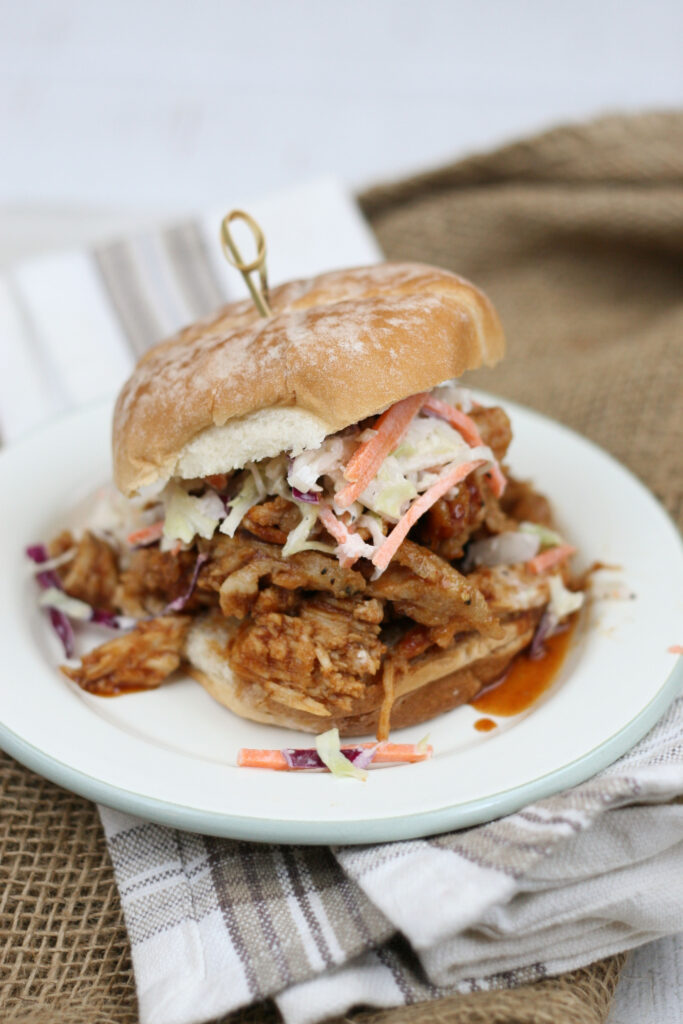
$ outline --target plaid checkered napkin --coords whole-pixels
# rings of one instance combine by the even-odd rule
[[[572,968],[678,930],[682,912],[683,804],[669,801],[683,793],[683,699],[677,700],[654,730],[633,751],[591,781],[490,824],[435,838],[364,848],[301,848],[251,844],[190,835],[100,807],[130,938],[143,1024],[197,1024],[272,994],[289,1024],[310,1024],[360,1003],[387,1006],[411,1003],[449,992],[508,987]],[[148,345],[233,296],[214,236],[223,210],[186,224],[86,252],[49,254],[0,277],[0,333],[5,371],[0,377],[0,420],[5,443],[62,410],[112,393]],[[352,201],[332,182],[323,182],[251,207],[268,231],[272,280],[378,259],[376,244]]]
[[[574,968],[678,930],[683,906],[680,872],[683,861],[683,803],[656,806],[683,793],[683,698],[679,698],[653,731],[625,757],[587,783],[490,824],[443,836],[371,847],[323,848],[262,845],[191,835],[100,808],[131,941],[143,1024],[197,1024],[248,1002],[273,994],[288,1024],[310,1024],[357,1004],[388,1006],[411,1003],[455,991],[506,988]]]

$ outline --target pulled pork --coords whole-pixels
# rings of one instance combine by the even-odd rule
[[[64,531],[52,543],[49,548],[50,554],[53,558],[75,548],[74,557],[60,567],[58,571],[64,588],[69,595],[103,610],[112,611],[115,605],[115,595],[119,574],[116,554],[109,544],[89,531],[85,531],[77,543],[69,531]]]
[[[350,711],[353,700],[362,696],[367,681],[377,674],[386,648],[379,638],[383,612],[383,604],[376,600],[343,600],[320,596],[301,599],[293,613],[268,612],[248,617],[240,627],[230,649],[231,668],[243,679],[259,681],[276,702],[325,717],[333,713]]]
[[[187,592],[192,576],[197,556],[193,551],[181,551],[176,554],[160,551],[158,547],[147,547],[133,551],[129,567],[121,573],[115,596],[117,606],[126,615],[141,618],[159,613],[171,602]]]
[[[460,627],[458,631],[471,630],[490,635],[499,635],[499,628],[482,595],[470,581],[442,558],[413,542],[406,539],[399,548],[393,560],[383,575],[370,585],[371,593],[392,602],[397,614],[429,626],[441,626],[451,623]]]
[[[436,502],[412,530],[381,577],[372,580],[372,566],[362,561],[344,569],[335,557],[309,549],[283,559],[282,547],[302,516],[297,506],[281,497],[270,497],[249,509],[233,539],[218,532],[209,540],[197,540],[190,549],[164,553],[155,545],[130,551],[127,566],[120,571],[115,550],[104,540],[86,532],[76,545],[70,534],[61,535],[53,546],[52,555],[76,546],[74,558],[59,570],[66,592],[93,605],[142,619],[130,633],[115,638],[85,656],[80,669],[64,668],[65,674],[89,692],[107,695],[158,686],[181,663],[186,635],[193,616],[206,610],[239,621],[228,647],[228,660],[237,677],[259,684],[272,702],[326,719],[347,712],[373,687],[384,686],[381,730],[387,732],[393,692],[394,666],[404,673],[412,659],[450,647],[456,637],[499,639],[518,618],[527,630],[548,600],[547,582],[521,569],[481,569],[464,575],[456,566],[469,541],[516,527],[519,519],[549,523],[550,507],[527,485],[510,480],[503,501],[497,500],[483,474],[463,482]],[[471,415],[484,441],[501,460],[511,439],[509,420],[501,409],[475,409]],[[195,584],[180,614],[162,614],[171,602],[187,595]],[[213,477],[210,483],[225,488],[226,478]],[[321,526],[315,537],[330,541]]]
[[[112,696],[127,692],[155,688],[180,665],[185,637],[191,621],[190,616],[164,616],[138,623],[134,629],[98,647],[83,657],[81,666],[77,668],[62,667],[62,671],[82,688],[99,696]]]

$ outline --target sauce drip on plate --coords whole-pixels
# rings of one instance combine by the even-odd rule
[[[485,717],[476,720],[474,724],[474,728],[481,732],[487,732],[497,728],[497,723],[493,719]]]
[[[477,710],[487,715],[512,716],[520,713],[528,708],[549,688],[561,666],[569,646],[574,626],[574,621],[568,628],[547,639],[545,643],[546,653],[544,657],[533,661],[526,653],[520,654],[513,662],[509,670],[503,678],[483,690],[471,704]],[[474,726],[482,731],[491,727],[481,727],[477,721]]]

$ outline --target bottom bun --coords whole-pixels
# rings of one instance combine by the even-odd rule
[[[336,726],[343,737],[375,734],[384,694],[380,675],[369,682],[362,697],[355,699],[350,710],[342,715],[313,713],[282,702],[281,693],[269,692],[267,681],[243,679],[232,672],[227,657],[229,645],[238,623],[218,615],[208,615],[195,621],[188,635],[185,654],[190,664],[188,671],[217,701],[241,717],[263,723],[313,733],[320,733]],[[398,729],[422,723],[473,699],[482,688],[499,678],[506,670],[514,656],[530,643],[541,611],[535,610],[504,622],[502,635],[495,638],[472,635],[457,641],[446,650],[426,654],[414,659],[407,668],[395,676],[395,698],[391,713],[391,729]]]

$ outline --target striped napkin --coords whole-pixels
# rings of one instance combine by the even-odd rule
[[[683,699],[678,699],[651,733],[625,757],[587,783],[490,824],[435,838],[360,848],[304,848],[251,844],[188,834],[100,807],[130,939],[142,1024],[199,1024],[266,996],[274,996],[287,1024],[311,1024],[359,1004],[390,1006],[413,1003],[453,992],[510,987],[573,968],[679,930],[683,909],[683,803],[674,801],[683,794]],[[94,249],[46,255],[0,276],[0,336],[4,373],[0,375],[0,423],[5,444],[64,410],[112,394],[149,344],[242,292],[239,278],[226,270],[215,236],[223,209],[187,223]],[[271,281],[379,259],[378,247],[350,197],[333,182],[323,181],[250,206],[269,238]]]

